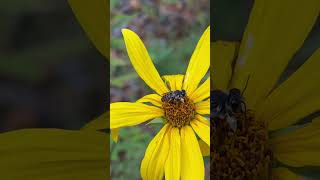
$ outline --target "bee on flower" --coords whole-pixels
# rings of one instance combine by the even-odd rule
[[[147,95],[143,97],[135,102],[115,102],[110,105],[110,127],[112,131],[114,139],[117,139],[117,130],[123,127],[137,125],[161,116],[164,120],[164,125],[148,146],[141,164],[141,175],[143,179],[152,180],[161,179],[165,176],[166,179],[204,179],[204,166],[203,155],[200,147],[208,148],[210,145],[210,126],[209,122],[206,118],[210,112],[210,78],[205,79],[201,85],[201,83],[208,71],[210,64],[210,27],[208,27],[203,34],[199,41],[191,58],[187,69],[185,75],[168,75],[160,76],[153,63],[142,41],[133,31],[126,29],[122,30],[127,51],[132,64],[137,73],[144,81],[155,93]]]
[[[212,59],[211,68],[212,76],[211,115],[211,158],[210,169],[211,179],[281,179],[287,180],[303,179],[303,177],[294,171],[301,167],[312,166],[320,166],[320,118],[316,117],[301,126],[301,120],[320,110],[319,80],[320,76],[320,52],[319,48],[292,74],[284,81],[280,82],[279,80],[293,56],[302,45],[315,24],[320,11],[320,1],[315,0],[305,1],[281,1],[271,0],[267,1],[257,0],[254,4],[244,35],[240,44],[238,42],[216,41],[212,43]],[[230,98],[230,94],[236,94],[234,98]]]

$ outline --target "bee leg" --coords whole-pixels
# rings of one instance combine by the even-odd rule
[[[241,105],[242,111],[244,114],[245,119],[244,117],[245,120],[243,122],[243,126],[246,130],[247,128],[248,123],[247,120],[247,111],[246,104],[242,101],[241,100]]]
[[[235,132],[237,129],[237,120],[234,116],[230,116],[227,112],[227,118],[226,119],[231,129]]]

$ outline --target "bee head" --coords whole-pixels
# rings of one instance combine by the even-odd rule
[[[182,96],[185,97],[186,95],[186,94],[185,90],[182,90],[180,91]]]
[[[242,96],[241,95],[241,91],[240,90],[236,88],[233,88],[229,90],[229,94],[232,95]]]
[[[229,90],[229,95],[228,99],[226,103],[226,106],[228,110],[234,113],[244,112],[245,110],[245,106],[246,106],[243,98],[239,89],[234,88]]]

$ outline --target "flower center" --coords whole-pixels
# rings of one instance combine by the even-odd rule
[[[186,95],[185,91],[183,90],[177,90],[175,91],[171,91],[163,95],[162,99],[162,107],[164,111],[164,116],[166,120],[166,122],[170,123],[173,127],[177,127],[180,128],[191,123],[189,122],[194,118],[195,114],[195,107],[193,102]]]
[[[232,131],[226,119],[214,118],[211,123],[211,142],[214,144],[211,147],[211,179],[251,179],[269,176],[268,175],[269,166],[272,159],[272,152],[267,142],[268,140],[268,134],[266,126],[263,122],[255,120],[253,112],[249,110],[245,113],[240,113],[235,115],[237,122],[237,129]]]

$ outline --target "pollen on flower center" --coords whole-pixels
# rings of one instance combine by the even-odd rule
[[[220,119],[216,118],[212,120],[211,137],[211,142],[214,144],[211,147],[211,178],[216,179],[253,179],[267,176],[270,163],[272,159],[272,152],[267,142],[268,140],[268,135],[266,126],[263,122],[255,120],[252,111],[248,111],[245,113],[236,115],[238,127],[235,131],[231,129],[225,119]]]
[[[164,111],[164,116],[166,120],[166,122],[171,124],[173,127],[177,127],[180,128],[186,125],[188,125],[195,115],[195,107],[193,102],[186,95],[186,94],[184,90],[175,90],[177,91],[172,91],[167,93],[163,95],[162,99],[162,107]]]

